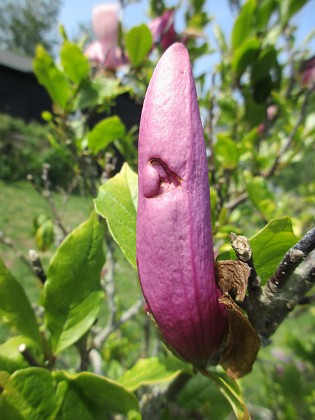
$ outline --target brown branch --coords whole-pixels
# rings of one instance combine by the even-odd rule
[[[234,209],[247,200],[248,196],[248,195],[245,191],[238,196],[238,197],[233,200],[232,200],[225,205],[226,208],[232,212]]]
[[[34,274],[33,268],[28,259],[17,249],[12,240],[12,239],[7,237],[3,231],[0,231],[0,243],[14,251],[14,252],[19,259],[25,264],[30,271]]]
[[[39,254],[34,250],[30,250],[29,253],[29,259],[30,259],[33,270],[33,271],[38,278],[41,282],[43,284],[44,284],[47,278],[46,274],[42,265],[42,263]]]
[[[296,244],[286,253],[273,276],[268,281],[265,286],[261,287],[260,283],[260,279],[256,272],[253,262],[253,258],[249,243],[246,237],[237,235],[233,232],[230,236],[232,246],[239,260],[248,264],[251,269],[250,276],[248,282],[248,293],[245,299],[240,305],[247,313],[249,321],[256,330],[260,337],[262,344],[267,345],[270,341],[270,337],[292,310],[297,305],[310,303],[314,301],[315,297],[309,297],[305,296],[315,284],[315,226]]]
[[[109,314],[106,326],[95,336],[93,341],[96,349],[98,349],[102,347],[109,336],[118,329],[124,323],[128,321],[134,317],[139,312],[143,305],[143,299],[141,298],[137,301],[121,315],[119,319],[117,319],[117,306],[115,300],[116,290],[115,286],[114,267],[113,250],[110,241],[107,241],[107,251],[105,267],[106,271],[105,276],[105,282],[104,286],[108,301]]]
[[[305,236],[286,253],[283,259],[279,265],[276,271],[270,279],[268,283],[268,287],[274,292],[276,292],[282,288],[288,280],[292,274],[298,266],[305,258],[311,251],[315,249],[315,227],[313,227]]]
[[[303,262],[299,268],[297,273],[293,273],[289,281],[285,286],[282,292],[273,292],[267,285],[263,289],[263,295],[259,301],[252,301],[252,305],[247,311],[249,319],[259,335],[263,344],[268,344],[270,341],[270,337],[293,309],[297,306],[307,293],[315,284],[315,271],[314,260],[313,265],[308,262]]]
[[[230,235],[230,239],[231,245],[240,261],[245,262],[249,266],[250,270],[250,274],[248,280],[248,290],[249,294],[253,294],[257,297],[261,296],[262,291],[261,286],[261,280],[255,269],[252,253],[250,246],[249,241],[245,236],[236,235],[233,231]]]
[[[27,348],[26,344],[22,343],[24,344],[19,345],[19,347],[18,349],[21,354],[25,360],[30,366],[37,367],[42,367],[34,357],[31,351]]]
[[[68,236],[68,232],[67,230],[64,226],[60,216],[58,212],[53,199],[51,193],[49,186],[48,173],[49,166],[45,163],[43,166],[43,171],[42,178],[44,182],[45,187],[43,191],[41,189],[36,183],[32,175],[31,174],[27,175],[27,179],[31,184],[37,193],[46,200],[49,205],[49,206],[54,217],[57,225],[60,229],[64,237]]]
[[[103,375],[103,370],[102,366],[103,364],[103,360],[99,352],[95,349],[91,349],[89,352],[89,360],[92,366],[94,374]]]
[[[138,314],[140,310],[143,306],[143,299],[141,298],[135,302],[132,306],[125,311],[119,319],[107,325],[104,329],[100,331],[96,337],[95,336],[94,343],[96,348],[101,348],[108,337],[114,332],[124,323],[130,320],[136,315]]]

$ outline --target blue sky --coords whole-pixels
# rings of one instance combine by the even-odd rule
[[[59,18],[59,22],[64,25],[70,38],[76,35],[79,23],[86,23],[91,21],[92,8],[97,4],[107,2],[99,0],[63,0],[63,4]],[[234,18],[228,5],[228,0],[207,0],[206,5],[206,9],[208,12],[221,27],[226,34],[230,34],[231,29]],[[300,42],[311,32],[315,30],[315,0],[311,0],[298,14],[295,19],[295,22],[298,27],[298,41]],[[141,0],[125,8],[123,22],[124,28],[129,28],[142,23],[147,23],[149,19],[147,14],[148,10],[148,0]],[[202,72],[214,64],[215,60],[215,54],[201,61],[198,67],[197,73]],[[180,32],[183,28],[183,19],[179,12],[176,16],[175,25],[177,31]],[[315,55],[315,38],[311,44],[311,55]],[[166,3],[170,7],[178,2],[171,0]],[[208,36],[211,32],[209,28]]]
[[[93,6],[102,3],[106,3],[106,1],[94,0],[80,0],[79,2],[76,0],[63,0],[63,5],[61,9],[60,20],[69,32],[69,35],[75,35],[77,24],[80,22],[86,22],[90,20]],[[133,26],[148,22],[149,20],[147,12],[148,12],[148,1],[144,0],[140,0],[126,7],[124,15],[124,26],[130,28]],[[232,21],[232,17],[229,9],[227,0],[221,0],[211,1],[209,0],[207,9],[209,10],[209,14],[215,16],[220,24],[222,24],[228,28]],[[176,1],[168,1],[167,4],[170,7],[176,4]],[[180,15],[176,23],[180,25]]]
[[[94,0],[63,0],[63,3],[59,19],[65,26],[70,36],[76,34],[77,27],[80,22],[90,22],[92,9],[96,4],[107,2],[106,1]],[[225,32],[229,33],[233,19],[227,0],[207,0],[206,7],[210,15],[214,16],[216,21],[222,26]],[[148,1],[142,0],[126,7],[124,18],[124,26],[128,28],[148,21],[147,13],[148,7]],[[302,10],[298,15],[296,21],[300,29],[302,36],[310,32],[315,29],[315,0],[311,0]],[[171,6],[178,2],[168,0],[167,4]],[[180,31],[180,15],[176,22]]]

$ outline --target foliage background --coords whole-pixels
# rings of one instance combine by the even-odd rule
[[[233,416],[231,406],[239,419],[246,416],[245,401],[253,418],[284,419],[311,419],[315,416],[314,373],[314,308],[309,305],[297,306],[271,339],[272,343],[261,350],[252,373],[239,381],[239,386],[227,382],[223,396],[209,379],[193,372],[190,366],[175,360],[160,341],[146,317],[137,280],[134,243],[137,188],[137,154],[136,147],[137,127],[125,127],[123,114],[113,116],[112,107],[123,94],[136,106],[140,106],[155,64],[162,53],[161,38],[155,43],[147,26],[141,25],[127,31],[123,29],[116,46],[125,51],[130,63],[121,68],[109,69],[100,63],[89,63],[82,53],[84,41],[72,42],[61,27],[62,42],[57,58],[48,53],[54,45],[41,38],[35,54],[34,70],[39,81],[47,90],[54,104],[52,111],[43,113],[44,125],[26,124],[1,115],[0,143],[1,153],[1,188],[5,203],[1,216],[2,259],[18,281],[1,265],[1,304],[0,386],[5,389],[0,398],[0,409],[14,418],[52,418],[66,416],[71,406],[71,415],[80,418],[104,418],[104,412],[119,412],[133,419],[142,413],[143,418],[227,418]],[[194,66],[206,54],[216,53],[220,55],[219,65],[195,77],[209,155],[213,233],[217,253],[231,252],[228,236],[231,231],[252,237],[270,221],[283,227],[283,215],[290,239],[278,245],[269,245],[271,253],[282,252],[275,264],[262,255],[263,244],[259,242],[254,260],[271,274],[285,251],[313,226],[315,188],[313,163],[315,154],[314,65],[310,71],[310,79],[305,79],[305,62],[315,53],[296,40],[296,27],[291,23],[294,16],[307,1],[262,1],[230,2],[236,16],[229,39],[211,18],[203,0],[196,0],[180,7],[185,20],[185,31],[175,34],[175,39],[186,43]],[[35,249],[43,265],[45,279],[36,272],[27,255],[29,249]],[[161,16],[168,5],[163,2],[151,1],[150,17]],[[31,392],[42,379],[47,382],[47,395],[35,396]],[[107,221],[100,224],[92,210],[92,198],[97,196],[94,209]],[[216,44],[204,37],[205,28],[210,28]],[[30,385],[23,390],[22,384],[27,380]],[[20,182],[30,173],[29,182]],[[221,375],[221,371],[213,371],[213,375]],[[58,395],[58,401],[48,395]]]

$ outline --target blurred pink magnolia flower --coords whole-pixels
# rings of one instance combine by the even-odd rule
[[[267,111],[267,119],[269,120],[273,120],[275,116],[276,116],[278,112],[278,108],[277,106],[273,104],[273,105],[268,106]]]
[[[215,276],[215,268],[210,217],[210,200],[206,152],[195,87],[188,52],[182,44],[176,42],[164,53],[155,70],[146,94],[141,118],[139,140],[139,191],[137,221],[137,255],[138,271],[142,289],[148,308],[163,336],[166,343],[176,354],[200,368],[204,368],[211,361],[215,361],[228,328],[226,309],[218,300],[221,295]]]
[[[307,87],[313,85],[311,84],[315,84],[315,56],[312,57],[302,62],[300,70],[301,76],[302,84]]]
[[[90,61],[94,62],[108,69],[113,70],[125,62],[122,56],[122,52],[118,45],[119,20],[120,6],[118,3],[103,3],[94,7],[92,13],[92,22],[93,30],[97,38],[97,39],[88,45],[84,52]]]
[[[153,44],[160,44],[164,51],[171,45],[176,41],[176,33],[174,27],[174,16],[175,12],[174,9],[164,11],[162,15],[154,19],[150,22],[148,26],[151,31],[153,39]]]

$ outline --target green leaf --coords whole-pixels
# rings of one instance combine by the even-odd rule
[[[275,197],[268,188],[267,184],[264,178],[257,176],[253,178],[249,176],[250,177],[246,177],[246,188],[250,199],[253,204],[259,211],[264,218],[264,219],[269,220],[275,215],[276,208]]]
[[[265,30],[268,23],[273,13],[277,8],[278,4],[278,0],[264,0],[257,2],[256,25],[257,30]]]
[[[137,174],[132,171],[126,162],[122,168],[119,174],[109,180],[100,187],[98,195],[94,202],[96,211],[104,218],[106,218],[111,234],[122,250],[124,254],[132,266],[136,269],[136,212],[138,193],[138,189]]]
[[[2,418],[11,419],[55,419],[57,404],[56,392],[54,382],[50,372],[46,369],[32,367],[16,371],[11,376],[5,372],[0,372],[0,387],[2,390],[0,400],[0,407]]]
[[[121,86],[118,78],[116,79],[104,76],[103,73],[95,76],[92,80],[92,86],[98,91],[100,100],[99,105],[103,104],[103,102],[109,99],[114,98],[119,95],[128,91],[130,87],[126,86]]]
[[[256,102],[261,103],[265,103],[270,94],[272,90],[276,90],[280,88],[281,74],[281,68],[278,62],[277,57],[277,53],[274,47],[270,47],[263,49],[251,67],[251,71],[250,75],[252,91],[253,91],[253,96]]]
[[[93,211],[90,218],[70,233],[57,250],[50,263],[47,280],[45,284],[45,297],[44,301],[45,313],[45,322],[52,335],[53,352],[57,353],[70,346],[86,333],[93,324],[98,314],[103,296],[100,285],[100,274],[104,261],[103,240],[104,228],[98,220],[97,216]]]
[[[266,111],[264,105],[260,105],[256,103],[253,99],[251,95],[248,91],[245,90],[242,92],[244,97],[245,103],[245,118],[248,123],[251,127],[257,126],[259,124],[264,120]]]
[[[222,372],[205,371],[200,372],[205,375],[213,384],[215,384],[220,391],[225,397],[229,402],[232,408],[237,419],[241,420],[250,420],[250,415],[245,403],[243,400],[240,389],[236,381],[232,379],[226,374]]]
[[[254,155],[256,152],[254,145],[258,138],[258,134],[257,129],[256,127],[244,134],[241,140],[240,145],[240,154],[246,156],[241,156],[241,158],[245,160],[248,155],[249,155],[252,160],[253,153]]]
[[[315,112],[313,112],[306,116],[302,134],[302,138],[305,140],[309,137],[310,137],[314,136],[315,132]]]
[[[42,354],[38,346],[34,344],[34,342],[28,338],[23,336],[16,336],[11,338],[4,343],[0,345],[0,371],[5,371],[11,373],[17,370],[24,368],[29,367],[29,364],[27,363],[19,350],[19,346],[23,344],[25,345],[35,359],[40,362],[42,361]]]
[[[206,418],[213,419],[217,418],[222,419],[230,418],[229,414],[231,413],[231,407],[228,401],[215,385],[206,377],[200,374],[197,374],[191,378],[178,395],[177,402],[180,407],[190,412],[201,409],[206,414]]]
[[[285,254],[298,240],[294,234],[292,228],[292,223],[290,217],[284,217],[272,220],[261,230],[250,239],[250,244],[252,249],[254,262],[257,273],[260,275],[263,285],[271,277]]]
[[[129,419],[141,419],[138,402],[135,396],[121,385],[111,380],[91,373],[85,372],[73,375],[68,374],[67,372],[60,371],[52,373],[63,396],[63,400],[58,415],[58,419],[65,419],[73,418],[79,420],[102,420],[107,418],[106,414],[111,413],[117,413],[127,415]]]
[[[51,246],[54,241],[55,236],[54,233],[54,224],[52,220],[47,220],[39,226],[35,234],[36,244],[39,250],[45,251],[46,250]]]
[[[126,134],[124,125],[118,116],[113,116],[105,119],[95,125],[88,135],[88,145],[92,152],[96,154],[100,151],[105,149],[109,144],[118,139],[122,139]]]
[[[43,46],[37,46],[35,58],[33,64],[34,71],[40,84],[44,86],[54,103],[58,105],[63,109],[65,109],[68,101],[72,94],[72,90],[70,85],[64,74],[57,68],[53,60],[44,48]]]
[[[62,46],[60,55],[63,68],[66,74],[70,80],[77,84],[79,84],[89,75],[89,71],[90,67],[87,58],[83,54],[80,48],[76,45],[67,41]]]
[[[220,26],[215,23],[212,25],[214,36],[219,47],[221,51],[222,52],[224,53],[228,51],[228,46],[225,37],[224,33],[222,30]]]
[[[102,74],[98,74],[91,79],[87,79],[82,81],[79,88],[74,101],[74,105],[75,109],[83,109],[96,107],[97,105],[102,106],[109,104],[110,105],[117,96],[127,92],[131,89],[127,86],[121,86],[119,79],[115,79],[107,77]]]
[[[0,318],[4,322],[17,329],[22,334],[40,344],[41,340],[35,315],[25,292],[22,287],[9,271],[0,259]]]
[[[77,109],[83,109],[92,108],[96,107],[99,103],[99,91],[95,88],[90,80],[83,80],[80,85],[80,87],[78,90],[74,103],[74,108]]]
[[[242,74],[246,71],[247,67],[254,63],[259,52],[260,47],[260,43],[257,38],[250,38],[243,43],[240,47],[234,50],[232,61],[232,70],[236,73],[237,77],[241,77]]]
[[[217,138],[217,142],[214,147],[215,153],[216,158],[224,168],[228,169],[232,169],[236,168],[238,163],[239,153],[236,143],[226,134],[222,133],[218,133]]]
[[[310,0],[283,0],[279,2],[280,10],[280,19],[283,27],[285,27],[288,23],[291,18]]]
[[[125,43],[129,59],[134,67],[137,67],[142,64],[146,57],[152,47],[152,35],[150,29],[145,25],[143,24],[133,28],[126,34],[125,39]]]
[[[279,64],[277,58],[277,53],[274,47],[270,47],[264,49],[259,55],[259,56],[253,65],[251,71],[251,82],[253,85],[260,81],[266,79],[272,70],[275,74],[275,83],[280,77],[281,73]]]
[[[256,0],[247,0],[242,7],[240,12],[235,22],[232,30],[231,39],[232,47],[234,51],[241,46],[253,33],[255,29],[255,22],[254,17],[255,19]]]
[[[187,369],[187,364],[184,363],[175,358],[171,358],[160,360],[156,357],[151,357],[153,358],[141,359],[129,370],[124,373],[117,381],[130,391],[134,391],[143,385],[147,385],[169,381],[171,381],[180,374],[183,369]]]

